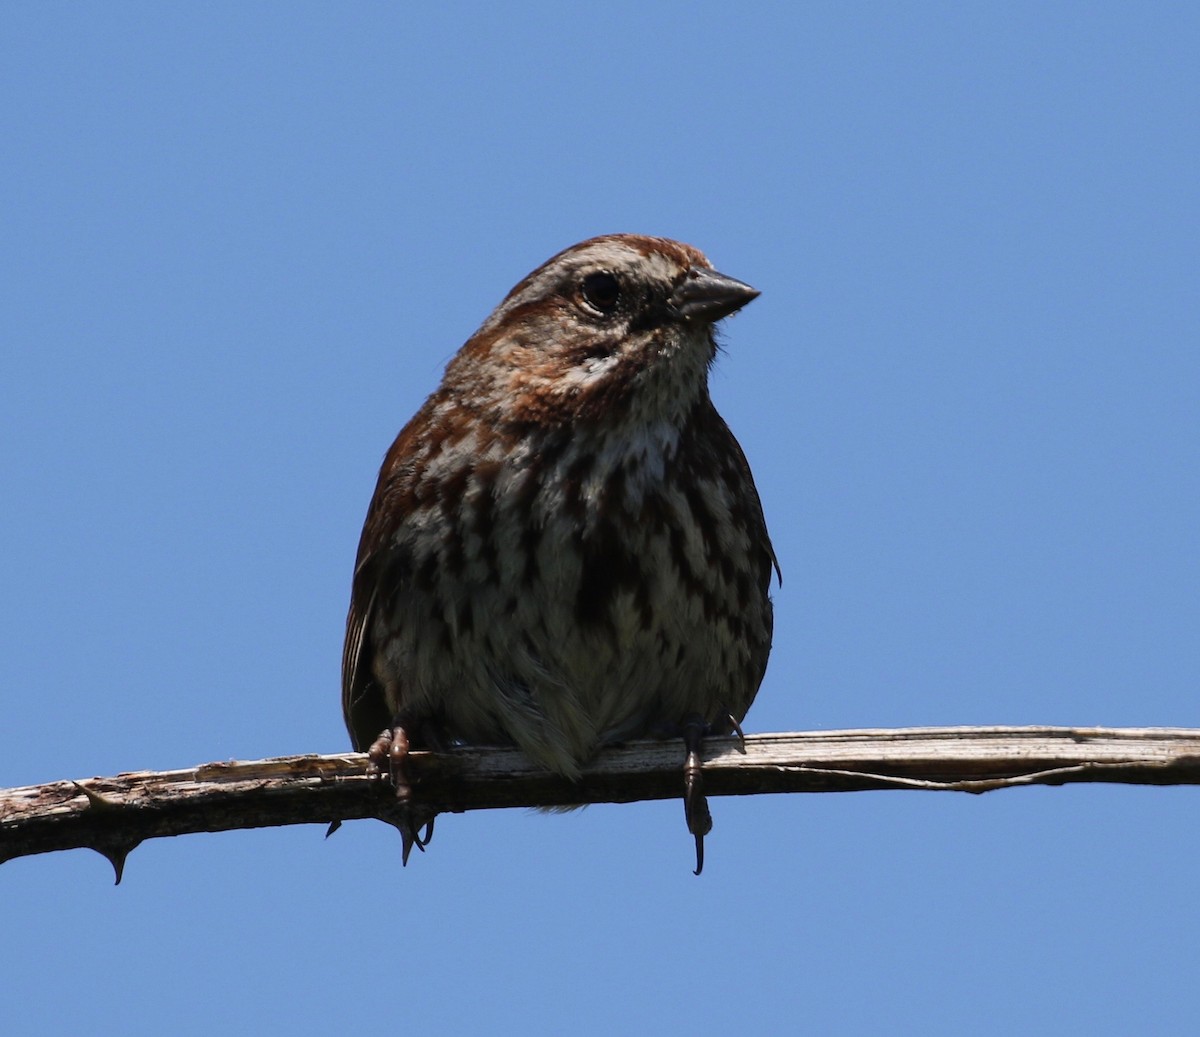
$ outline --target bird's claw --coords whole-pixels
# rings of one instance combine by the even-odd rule
[[[731,713],[727,713],[727,720],[734,734],[736,734],[738,742],[737,746],[738,750],[742,755],[746,755],[746,741],[745,734],[738,719]]]
[[[402,863],[406,865],[414,846],[422,852],[431,840],[436,816],[412,806],[412,787],[407,766],[411,740],[401,722],[395,725],[382,731],[368,749],[369,773],[379,780],[386,774],[395,791],[396,804],[385,819],[399,830],[403,842]]]
[[[414,846],[423,853],[432,837],[435,817],[407,805],[398,805],[394,814],[388,820],[400,833],[402,840],[402,865],[406,866],[411,852]]]
[[[702,872],[704,860],[704,837],[711,831],[713,822],[703,787],[701,752],[706,726],[697,716],[685,722],[683,732],[686,755],[684,765],[684,796],[685,818],[689,832],[694,835],[696,850],[696,866],[694,874],[698,875]]]

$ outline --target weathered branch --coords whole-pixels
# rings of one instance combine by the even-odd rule
[[[1134,784],[1200,784],[1200,730],[1163,728],[1125,729],[1021,727],[966,727],[769,734],[746,737],[743,753],[736,739],[710,739],[705,746],[704,783],[708,796],[901,789],[977,792],[1020,785],[1107,782]],[[0,860],[80,846],[95,849],[112,861],[119,881],[125,855],[146,838],[302,823],[325,823],[368,817],[394,821],[397,803],[390,787],[368,778],[363,754],[333,754],[209,764],[186,770],[135,773],[0,790]],[[420,805],[443,813],[502,807],[532,807],[672,798],[681,795],[683,750],[678,742],[640,742],[604,751],[575,784],[534,767],[519,751],[508,749],[460,749],[447,753],[412,753],[409,771]]]

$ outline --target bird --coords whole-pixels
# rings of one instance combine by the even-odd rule
[[[684,750],[683,799],[700,875],[711,816],[703,790],[700,753],[705,736],[737,734],[766,672],[772,634],[771,572],[783,580],[747,458],[709,396],[708,375],[719,350],[713,328],[761,294],[748,284],[718,272],[699,249],[667,238],[625,233],[594,237],[562,250],[518,282],[448,363],[440,384],[402,429],[385,456],[360,538],[352,582],[342,667],[342,706],[352,745],[369,755],[371,773],[390,777],[402,806],[403,859],[431,838],[434,815],[410,789],[405,763],[409,749],[451,750],[456,746],[515,746],[536,764],[574,782],[601,748],[637,738],[680,739]]]

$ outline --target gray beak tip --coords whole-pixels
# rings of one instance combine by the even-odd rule
[[[760,295],[758,290],[738,280],[705,267],[692,266],[671,295],[670,302],[680,317],[686,320],[714,323],[735,312]]]

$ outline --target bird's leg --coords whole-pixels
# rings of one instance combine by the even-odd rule
[[[380,779],[386,773],[395,791],[396,804],[387,819],[400,833],[403,841],[402,862],[406,865],[413,846],[423,852],[432,837],[436,815],[412,806],[412,789],[407,766],[410,744],[409,732],[399,716],[393,726],[383,730],[368,749],[371,773]]]
[[[693,715],[683,722],[683,737],[686,754],[684,765],[684,795],[685,817],[688,829],[695,837],[696,853],[696,866],[694,874],[699,875],[703,869],[704,857],[704,836],[712,830],[712,818],[703,789],[701,750],[707,726],[699,716]]]

